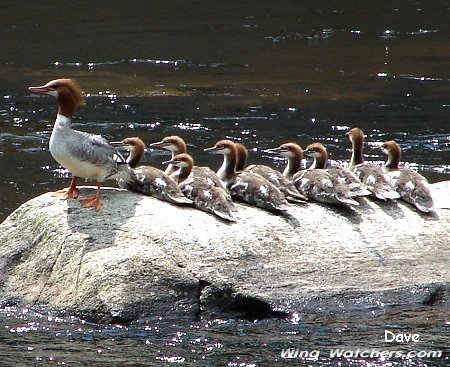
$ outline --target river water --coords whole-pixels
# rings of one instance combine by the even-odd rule
[[[48,141],[56,112],[55,99],[30,94],[26,88],[60,77],[76,78],[86,94],[86,104],[77,111],[74,121],[78,129],[101,134],[112,140],[138,135],[148,144],[172,133],[184,136],[197,163],[215,168],[220,164],[216,157],[207,155],[201,151],[223,137],[240,140],[250,148],[250,161],[281,167],[283,162],[265,154],[265,149],[293,140],[304,146],[313,141],[321,141],[327,146],[331,160],[342,163],[348,160],[350,153],[345,133],[350,127],[360,126],[367,135],[366,158],[380,162],[385,159],[378,147],[385,140],[396,139],[403,148],[403,160],[434,182],[450,178],[449,72],[450,66],[449,27],[450,4],[446,1],[271,1],[134,1],[58,2],[43,0],[26,3],[3,2],[0,53],[0,221],[26,200],[45,192],[68,186],[70,176],[54,162],[48,151]],[[255,322],[222,320],[192,323],[169,319],[147,320],[131,325],[91,325],[71,317],[57,318],[42,311],[5,308],[0,313],[0,365],[33,365],[110,366],[165,365],[226,366],[265,366],[289,364],[416,366],[421,358],[349,359],[325,357],[331,347],[356,348],[387,348],[381,340],[385,327],[396,327],[424,335],[419,346],[423,349],[442,349],[449,344],[449,308],[430,307],[418,310],[389,313],[365,321],[348,319],[292,320],[262,321]],[[288,361],[280,358],[281,349],[292,347],[321,350],[318,360]],[[168,156],[159,152],[147,152],[146,161],[157,166]],[[448,358],[435,358],[428,365],[448,365]],[[401,349],[415,349],[415,345],[408,344]]]
[[[165,317],[139,321],[129,325],[96,325],[81,321],[73,317],[57,317],[44,311],[10,308],[0,310],[0,366],[43,366],[56,365],[79,366],[209,366],[249,367],[262,366],[338,366],[366,367],[383,366],[449,366],[449,340],[450,336],[448,314],[443,308],[424,307],[411,311],[399,311],[376,314],[363,321],[339,315],[293,315],[289,320],[262,320],[255,322],[218,319],[200,322],[193,322]],[[384,341],[385,329],[389,332],[419,334],[419,341],[411,343],[389,343]],[[442,356],[438,357],[431,355],[422,357],[408,356],[408,353],[432,353],[442,351]],[[296,358],[286,358],[283,350],[299,350]],[[383,352],[402,353],[398,357],[381,356]],[[374,353],[372,358],[355,356],[363,352]],[[339,358],[336,353],[347,353]]]

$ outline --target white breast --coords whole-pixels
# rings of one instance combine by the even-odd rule
[[[107,174],[105,169],[102,167],[91,163],[87,161],[80,160],[71,154],[68,148],[68,135],[71,132],[70,121],[71,120],[61,115],[58,115],[50,138],[49,147],[51,153],[54,159],[62,166],[71,172],[75,176],[83,178],[93,179],[99,181],[103,180]]]

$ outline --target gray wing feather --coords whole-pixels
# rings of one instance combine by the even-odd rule
[[[75,153],[79,159],[100,165],[108,164],[114,164],[115,162],[114,157],[117,157],[119,163],[125,162],[123,156],[113,147],[108,143],[106,139],[99,135],[95,135],[80,131],[76,131],[77,135],[78,144],[74,144],[73,146],[76,151]]]
[[[118,165],[126,164],[126,161],[122,155],[117,149],[110,145],[106,139],[101,136],[80,131],[74,131],[77,144],[72,144],[73,153],[79,160],[88,162],[106,168],[107,172],[105,178],[112,176],[119,172]]]

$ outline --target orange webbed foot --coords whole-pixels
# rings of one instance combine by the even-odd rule
[[[84,198],[79,200],[83,208],[91,207],[94,207],[96,211],[99,211],[102,207],[102,203],[99,197],[97,196],[92,196],[94,197],[90,197]]]
[[[78,197],[79,189],[75,188],[74,189],[68,188],[64,189],[63,189],[53,192],[52,195],[54,197],[61,197],[62,199],[66,199],[70,198],[77,199]]]
[[[75,199],[78,197],[78,193],[79,191],[76,186],[77,176],[73,176],[71,182],[70,186],[68,188],[60,190],[57,191],[52,193],[52,196],[57,197],[61,197],[64,199],[72,198]]]

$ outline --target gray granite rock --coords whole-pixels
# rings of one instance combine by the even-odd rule
[[[412,307],[422,304],[449,303],[450,263],[449,247],[450,219],[450,180],[431,185],[436,211],[435,217],[421,214],[408,204],[400,202],[384,203],[367,200],[354,212],[312,203],[291,206],[290,212],[301,224],[296,229],[283,218],[246,205],[238,205],[237,223],[226,223],[209,214],[190,208],[180,207],[148,197],[118,189],[102,189],[103,209],[99,212],[81,208],[79,202],[71,199],[67,201],[44,194],[23,204],[0,225],[0,302],[42,306],[63,312],[70,312],[95,321],[131,321],[138,318],[162,315],[197,317],[244,317],[253,318],[312,312],[344,312],[364,315],[397,306]],[[83,187],[80,196],[91,194],[94,188]]]

